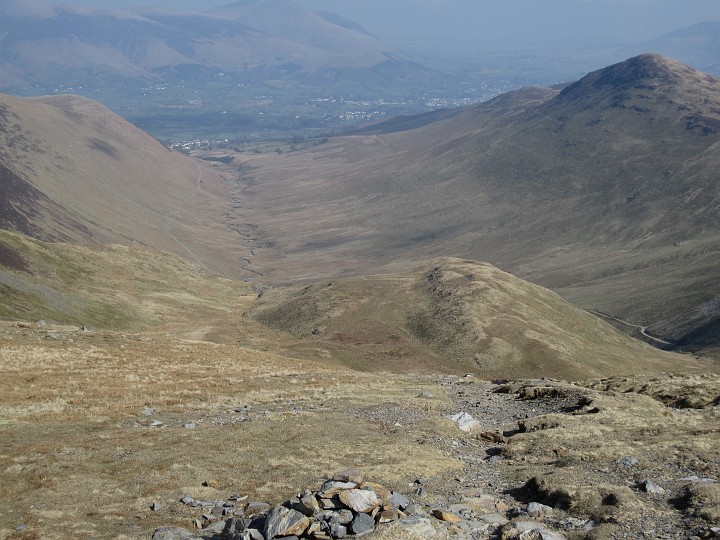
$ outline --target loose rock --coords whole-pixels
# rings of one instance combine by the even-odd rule
[[[448,511],[441,509],[433,509],[431,513],[433,516],[442,521],[450,523],[458,523],[462,521],[462,519]]]
[[[202,540],[200,537],[184,529],[178,528],[166,528],[157,529],[152,536],[152,540]]]
[[[410,514],[417,511],[415,504],[402,494],[392,492],[381,484],[370,482],[354,482],[363,478],[358,470],[346,470],[336,474],[334,478],[323,483],[320,492],[305,490],[283,504],[272,508],[264,502],[252,502],[241,506],[237,502],[248,498],[235,496],[223,501],[196,501],[186,494],[180,501],[187,506],[204,508],[202,516],[194,520],[195,527],[222,540],[272,540],[276,538],[290,539],[325,540],[341,539],[351,535],[361,536],[376,530],[376,523],[386,526],[406,518]],[[437,515],[445,521],[445,534],[450,523],[462,522],[461,518],[443,509]],[[159,540],[175,540],[172,536],[162,537],[163,534],[193,534],[186,531],[165,528],[156,530]],[[203,485],[219,487],[219,482],[208,480]],[[427,520],[440,526],[438,521],[427,516]],[[465,533],[472,530],[464,525],[461,532]],[[425,523],[412,521],[405,524]],[[444,537],[435,535],[428,538]]]
[[[381,500],[374,491],[361,489],[352,489],[340,493],[339,496],[340,501],[346,506],[356,512],[363,513],[367,513],[372,511],[380,505]]]
[[[617,462],[621,465],[627,467],[632,467],[639,463],[639,462],[638,458],[630,456],[627,456],[622,458]]]
[[[470,432],[477,431],[481,429],[480,423],[472,417],[469,413],[465,412],[461,412],[457,414],[450,417],[452,421],[456,422],[461,430],[469,433]]]
[[[535,502],[531,502],[527,508],[527,514],[531,517],[536,518],[552,514],[553,510],[551,507]]]
[[[272,509],[267,516],[264,531],[265,540],[271,540],[277,537],[284,537],[303,534],[308,527],[310,522],[306,516],[294,510],[280,506]]]
[[[375,521],[371,516],[361,513],[356,515],[353,521],[350,526],[350,529],[353,534],[357,536],[365,534],[373,531],[375,527]]]
[[[665,494],[665,489],[660,486],[649,480],[645,480],[644,482],[641,482],[640,487],[643,491],[652,494]]]

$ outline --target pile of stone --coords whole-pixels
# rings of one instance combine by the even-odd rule
[[[180,500],[183,504],[203,512],[193,523],[198,533],[176,528],[162,528],[155,531],[152,540],[329,540],[361,537],[378,530],[381,538],[404,538],[416,540],[431,540],[495,538],[506,540],[564,540],[564,536],[547,528],[550,523],[557,528],[587,533],[595,526],[592,521],[554,518],[554,509],[536,502],[516,507],[509,506],[502,500],[489,495],[467,498],[461,503],[452,504],[447,507],[417,505],[401,494],[390,490],[379,484],[364,480],[359,470],[349,469],[335,474],[316,491],[305,490],[282,504],[274,507],[262,502],[248,502],[247,497],[234,496],[225,501],[197,501],[187,495]],[[425,479],[417,479],[419,497]],[[220,484],[209,480],[205,486],[217,488]]]
[[[364,480],[360,471],[355,468],[336,473],[317,491],[306,490],[279,506],[271,507],[264,503],[247,503],[236,496],[225,502],[194,501],[191,497],[183,497],[182,502],[188,506],[203,508],[206,512],[194,523],[205,534],[214,534],[216,538],[227,540],[252,540],[295,539],[328,540],[363,536],[373,531],[378,524],[394,522],[415,513],[415,505],[406,497],[390,490],[379,484]],[[161,528],[154,532],[153,540],[191,540],[199,537],[180,529]]]

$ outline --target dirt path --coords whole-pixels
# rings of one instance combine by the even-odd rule
[[[640,326],[615,316],[608,315],[598,311],[592,310],[586,310],[590,313],[601,318],[614,321],[626,326],[639,330],[642,335],[646,338],[661,345],[672,346],[673,343],[658,338],[647,333],[647,326]]]

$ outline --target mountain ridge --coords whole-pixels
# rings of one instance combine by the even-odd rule
[[[394,50],[352,24],[321,15],[288,0],[284,8],[293,10],[291,14],[273,8],[276,4],[237,5],[238,17],[221,17],[229,8],[214,11],[218,16],[138,8],[114,11],[67,7],[39,1],[29,4],[6,0],[0,7],[0,12],[5,15],[0,22],[3,47],[0,57],[0,87],[18,87],[23,85],[103,87],[102,81],[118,77],[137,83],[163,80],[163,71],[185,65],[195,65],[211,70],[242,73],[261,66],[280,66],[291,62],[310,72],[327,68],[368,68],[387,60],[382,52]]]
[[[435,370],[438,365],[455,373],[472,373],[483,378],[521,378],[545,376],[571,380],[598,376],[670,369],[675,361],[695,365],[689,359],[658,351],[617,331],[595,317],[572,306],[550,291],[519,279],[486,263],[453,258],[443,258],[424,263],[420,267],[397,273],[338,279],[264,291],[248,315],[250,319],[289,333],[300,340],[296,348],[312,346],[329,350],[350,367],[364,371],[380,369],[395,372]]]

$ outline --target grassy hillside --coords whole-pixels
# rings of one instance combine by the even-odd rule
[[[572,306],[550,291],[523,281],[486,264],[447,258],[410,273],[336,279],[300,287],[271,289],[261,295],[251,313],[252,318],[268,326],[288,332],[299,339],[291,349],[324,348],[333,357],[353,368],[366,371],[474,373],[487,378],[551,377],[577,379],[614,374],[657,372],[698,366],[692,358],[659,351],[616,330],[598,319]]]
[[[256,297],[246,283],[223,279],[200,271],[194,263],[170,254],[139,246],[107,245],[83,246],[66,243],[43,243],[16,233],[0,231],[0,317],[33,321],[41,320],[90,328],[123,331],[154,329],[171,331],[199,339],[223,327],[231,327],[236,323],[244,303]]]
[[[162,331],[189,338],[231,344],[366,371],[473,373],[492,378],[553,376],[568,379],[635,373],[652,373],[699,368],[693,357],[661,352],[620,332],[596,318],[564,302],[558,295],[481,263],[451,259],[437,261],[410,272],[358,278],[341,278],[301,287],[273,288],[225,279],[202,272],[191,262],[147,248],[116,245],[94,246],[39,242],[19,234],[2,231],[0,235],[0,317],[120,331]]]
[[[247,190],[237,198],[246,220],[257,225],[260,236],[273,242],[276,251],[260,255],[254,262],[270,278],[280,282],[349,273],[369,273],[406,267],[431,257],[447,255],[486,260],[513,273],[556,290],[581,307],[613,314],[676,341],[708,321],[692,314],[719,295],[717,217],[720,198],[716,172],[720,166],[720,81],[669,59],[647,54],[593,73],[560,91],[525,89],[472,108],[449,119],[405,132],[343,138],[295,155],[245,157]]]
[[[243,258],[246,254],[238,228],[225,214],[229,206],[226,183],[209,165],[170,150],[148,135],[95,102],[75,96],[59,96],[29,100],[0,95],[0,178],[4,194],[0,217],[3,227],[29,234],[39,239],[60,241],[139,243],[184,256],[200,267],[236,275],[242,275]],[[231,253],[224,247],[233,242],[241,245]]]

